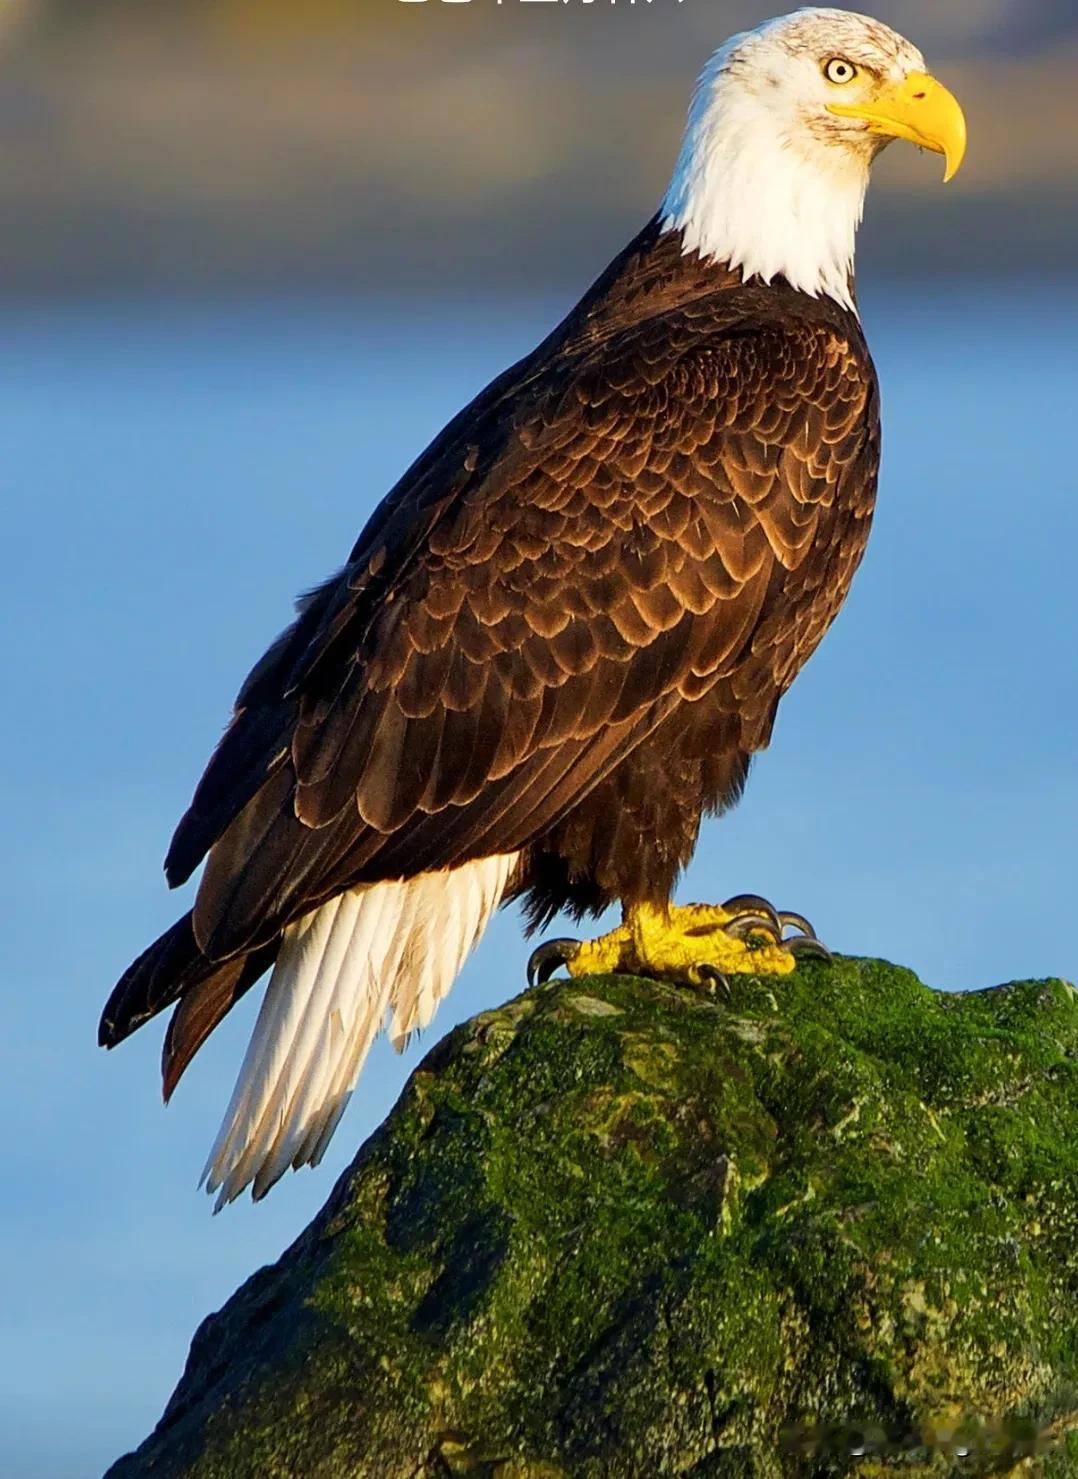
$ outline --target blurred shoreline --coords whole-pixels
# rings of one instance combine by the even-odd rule
[[[515,3],[378,0],[362,9],[343,0],[308,0],[309,9],[268,0],[144,0],[141,6],[103,0],[23,0],[0,70],[0,298],[326,294],[413,300],[479,293],[543,293],[586,280],[643,224],[661,196],[677,146],[692,76],[719,38],[776,8],[770,4],[654,2],[641,12]],[[934,11],[919,0],[891,0],[875,10],[940,54],[938,69],[962,97],[971,122],[968,168],[943,192],[936,160],[905,148],[891,150],[879,164],[862,238],[861,266],[880,278],[1066,276],[1078,257],[1078,23],[1050,0],[957,0]]]

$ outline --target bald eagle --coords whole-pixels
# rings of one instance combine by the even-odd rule
[[[596,941],[552,941],[534,954],[531,975],[626,969],[700,984],[735,971],[786,973],[816,940],[806,922],[744,894],[720,906],[673,907],[674,884],[693,851],[703,813],[720,813],[740,797],[753,755],[767,746],[779,701],[838,613],[867,543],[879,460],[878,387],[854,299],[853,246],[873,157],[895,136],[944,154],[948,179],[960,165],[966,136],[961,110],[912,45],[876,20],[833,9],[799,11],[729,40],[711,59],[696,90],[675,172],[659,211],[548,338],[453,419],[380,504],[340,572],[300,602],[297,618],[251,672],[166,857],[167,881],[178,887],[206,860],[194,907],[128,969],[105,1007],[99,1038],[109,1048],[173,1004],[162,1068],[166,1099],[200,1045],[245,992],[272,970],[254,1033],[204,1178],[221,1205],[250,1185],[258,1199],[290,1168],[320,1161],[382,1025],[398,1047],[427,1024],[500,903],[520,898],[534,928],[564,909],[581,918],[620,901],[624,923]]]

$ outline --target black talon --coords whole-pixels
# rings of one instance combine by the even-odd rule
[[[711,990],[722,996],[725,1000],[729,1001],[731,996],[730,984],[727,977],[716,966],[706,963],[696,966],[696,973],[701,984],[709,986]]]
[[[580,949],[580,941],[566,938],[560,938],[545,942],[532,952],[527,965],[527,975],[528,985],[533,988],[546,983],[558,968],[568,963]]]
[[[834,959],[830,951],[816,937],[798,936],[782,942],[784,948],[796,957],[813,958],[821,960],[828,964],[834,965]]]
[[[817,939],[818,937],[815,929],[808,919],[799,913],[788,911],[781,911],[778,916],[780,922],[784,929],[788,927],[794,928],[802,935],[810,939]]]
[[[780,916],[770,902],[757,895],[749,894],[742,894],[726,900],[721,907],[727,912],[734,914],[762,915],[772,928],[776,937],[781,939],[782,927]]]
[[[722,928],[723,932],[732,938],[744,941],[752,934],[764,933],[777,942],[781,940],[782,926],[769,915],[755,914],[742,914]]]

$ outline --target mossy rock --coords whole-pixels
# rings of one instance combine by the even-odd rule
[[[931,991],[904,968],[848,958],[831,967],[807,962],[787,980],[735,979],[729,1001],[666,984],[617,977],[550,983],[454,1031],[416,1070],[395,1110],[340,1181],[325,1210],[275,1267],[258,1272],[196,1335],[186,1372],[155,1434],[111,1476],[288,1479],[607,1476],[1032,1475],[1078,1476],[1078,1118],[1078,992],[1062,981],[1023,982],[964,996]]]

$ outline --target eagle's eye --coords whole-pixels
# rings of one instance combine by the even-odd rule
[[[857,76],[858,70],[856,66],[845,58],[833,57],[826,62],[823,69],[826,79],[830,82],[837,85],[844,85],[849,83]]]

